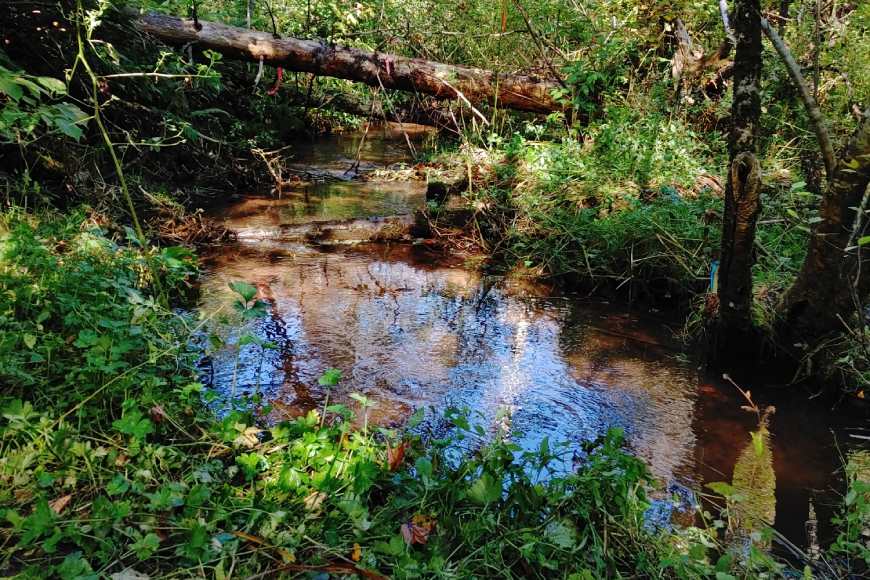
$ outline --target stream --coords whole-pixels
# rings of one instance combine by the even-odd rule
[[[751,444],[750,432],[757,428],[756,416],[740,408],[746,402],[732,384],[703,376],[673,337],[681,322],[642,310],[591,301],[521,277],[484,275],[461,257],[444,255],[421,243],[370,241],[406,237],[415,210],[425,205],[425,184],[418,182],[377,182],[351,179],[355,161],[363,171],[410,160],[404,134],[394,129],[333,136],[294,144],[292,166],[315,176],[279,196],[235,195],[208,211],[238,234],[238,242],[206,252],[201,309],[207,315],[235,300],[227,284],[238,279],[252,283],[269,306],[268,315],[241,328],[228,326],[225,343],[232,345],[242,333],[251,333],[275,348],[252,345],[219,348],[209,356],[204,370],[211,387],[224,397],[260,393],[271,408],[268,421],[292,417],[322,406],[325,394],[317,379],[327,368],[339,368],[344,376],[329,398],[355,407],[350,393],[361,393],[376,403],[368,412],[369,423],[400,427],[418,408],[428,409],[425,428],[435,433],[442,427],[439,418],[448,407],[469,408],[488,435],[508,425],[520,446],[536,450],[544,438],[569,444],[561,469],[576,466],[575,450],[613,426],[623,428],[631,451],[643,459],[666,490],[703,489],[705,482],[731,481],[736,466]],[[830,541],[830,520],[840,502],[842,458],[864,441],[853,436],[867,419],[820,401],[808,401],[804,391],[768,390],[748,384],[758,405],[777,407],[770,420],[767,490],[776,503],[765,507],[778,531],[799,547],[807,544],[805,525],[813,502],[822,543]]]

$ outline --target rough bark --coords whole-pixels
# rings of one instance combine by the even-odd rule
[[[138,15],[138,24],[143,31],[170,45],[186,45],[194,43],[200,48],[213,50],[229,58],[259,62],[261,58],[267,64],[295,71],[356,81],[376,87],[423,93],[441,99],[465,99],[474,104],[487,103],[515,110],[547,113],[563,109],[550,93],[560,86],[556,83],[532,76],[503,74],[479,68],[458,66],[389,54],[368,52],[353,48],[330,44],[322,41],[291,38],[276,38],[271,34],[200,20],[198,30],[193,21],[156,13]]]
[[[790,346],[797,342],[816,341],[830,334],[844,331],[857,313],[861,312],[870,292],[868,251],[856,242],[861,233],[855,231],[857,213],[870,183],[870,108],[864,114],[864,120],[841,154],[820,205],[821,220],[813,230],[805,260],[795,282],[786,294],[780,306],[780,334]]]
[[[737,0],[735,7],[733,22],[736,40],[734,64],[734,92],[731,116],[730,155],[729,177],[726,184],[722,242],[718,286],[719,308],[719,324],[715,357],[720,362],[746,354],[754,334],[751,320],[753,247],[756,221],[760,210],[760,167],[755,155],[758,124],[760,115],[761,31],[758,14],[760,10],[759,0]]]

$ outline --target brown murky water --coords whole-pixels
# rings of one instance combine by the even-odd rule
[[[224,396],[259,393],[272,405],[271,419],[295,415],[322,405],[325,392],[316,382],[326,368],[339,368],[344,378],[330,398],[347,401],[349,393],[361,393],[375,402],[368,419],[382,425],[401,425],[415,409],[427,408],[434,424],[447,407],[470,408],[488,433],[509,424],[521,446],[535,449],[545,437],[576,447],[615,426],[624,428],[631,449],[648,463],[653,474],[666,484],[700,489],[705,482],[730,480],[756,426],[755,416],[740,409],[743,400],[733,386],[705,379],[677,348],[670,323],[652,316],[560,294],[551,288],[517,279],[485,276],[454,257],[435,254],[424,245],[359,243],[386,222],[409,223],[411,212],[426,202],[421,184],[348,182],[306,185],[277,199],[243,196],[213,211],[239,234],[239,242],[208,255],[201,311],[208,313],[228,306],[233,299],[226,283],[242,279],[257,286],[259,297],[270,303],[269,315],[242,328],[229,326],[228,345],[247,332],[273,344],[273,349],[250,344],[238,349],[229,346],[212,353],[206,366],[212,386]],[[771,420],[764,487],[774,487],[776,528],[797,545],[806,545],[805,525],[811,499],[819,516],[822,541],[830,534],[829,522],[841,483],[837,473],[843,457],[861,441],[850,436],[850,428],[866,427],[866,418],[807,401],[805,396],[751,387],[759,404],[778,407]],[[406,151],[403,137],[370,134],[360,150],[358,134],[300,146],[293,163],[338,174],[351,165],[360,151],[367,168],[403,160]],[[315,222],[343,230],[327,244],[313,244],[293,233]],[[566,469],[573,465],[570,452],[563,461]]]

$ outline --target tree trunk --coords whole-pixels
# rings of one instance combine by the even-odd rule
[[[870,175],[870,108],[864,114],[864,120],[841,154],[822,200],[820,208],[821,220],[813,231],[805,260],[796,280],[780,304],[780,335],[787,340],[787,346],[810,339],[816,341],[830,334],[844,332],[857,313],[862,312],[870,290],[870,278],[868,274],[867,251],[857,243],[867,223],[856,222],[856,218],[863,218],[856,210],[864,207]]]
[[[388,54],[367,52],[354,48],[329,44],[322,41],[291,38],[276,38],[271,34],[200,20],[198,31],[192,19],[183,19],[156,13],[138,15],[138,24],[143,31],[170,45],[183,45],[194,43],[200,48],[216,51],[230,58],[259,62],[261,58],[267,64],[293,71],[304,72],[361,82],[374,87],[424,93],[440,99],[460,99],[474,104],[487,103],[514,110],[548,113],[564,108],[552,96],[552,91],[560,87],[557,83],[532,76],[501,74],[478,68],[458,66]]]
[[[757,130],[760,113],[761,37],[759,0],[738,0],[735,5],[733,26],[736,39],[734,66],[733,102],[731,116],[730,155],[731,161],[726,184],[721,251],[718,286],[719,308],[719,322],[715,352],[711,353],[717,363],[744,357],[751,350],[755,335],[751,318],[753,249],[756,221],[760,210],[760,166],[755,154]]]

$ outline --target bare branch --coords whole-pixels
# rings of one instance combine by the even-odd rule
[[[824,123],[824,119],[817,102],[806,82],[796,61],[782,39],[765,18],[761,18],[761,27],[782,59],[791,78],[797,87],[808,114],[812,126],[818,140],[826,170],[828,181],[832,178],[836,165],[836,158],[830,138]]]
[[[734,32],[730,24],[727,2],[727,0],[719,0],[719,4],[720,14],[722,19],[725,32],[726,36],[732,45],[736,45],[736,39],[734,35]]]

